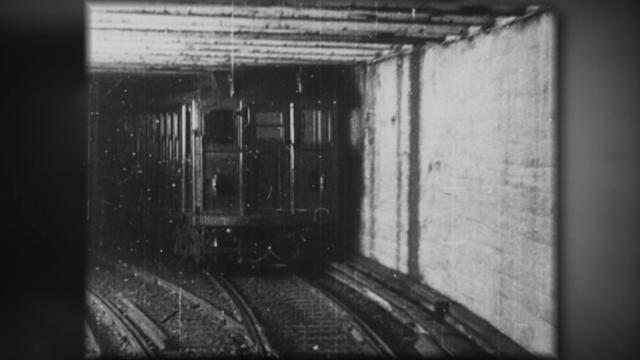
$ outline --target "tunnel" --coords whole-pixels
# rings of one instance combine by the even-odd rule
[[[357,0],[346,2],[330,0],[174,1],[87,2],[86,10],[87,67],[89,100],[87,121],[88,219],[85,338],[87,356],[303,357],[474,357],[478,356],[557,357],[557,159],[557,26],[553,9],[534,4]]]

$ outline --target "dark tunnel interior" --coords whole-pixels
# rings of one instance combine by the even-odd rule
[[[208,75],[190,74],[143,75],[139,74],[92,74],[90,78],[91,140],[91,156],[89,176],[91,212],[89,252],[147,256],[158,252],[160,248],[171,248],[171,243],[159,243],[153,240],[157,232],[153,206],[149,206],[160,193],[157,184],[150,183],[141,191],[141,183],[144,179],[144,163],[150,161],[150,153],[145,160],[139,131],[136,127],[135,118],[154,111],[168,111],[195,96],[205,99],[213,109],[205,115],[204,123],[213,118],[227,120],[217,122],[203,138],[205,149],[209,143],[229,143],[235,129],[233,113],[244,104],[255,102],[312,102],[331,101],[337,103],[337,145],[340,155],[334,159],[339,178],[331,196],[337,198],[340,214],[334,230],[336,248],[331,255],[342,258],[352,253],[354,244],[346,240],[355,237],[359,219],[360,179],[361,154],[350,142],[352,127],[350,114],[359,102],[353,68],[339,66],[318,66],[314,67],[291,67],[239,70],[234,72],[216,71]],[[235,197],[240,190],[236,179],[219,180],[219,191]]]

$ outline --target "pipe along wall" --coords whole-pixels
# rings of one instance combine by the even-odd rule
[[[556,233],[555,228],[556,200],[556,182],[555,35],[555,19],[550,13],[544,13],[454,43],[416,49],[410,54],[400,55],[355,69],[360,104],[350,115],[350,143],[361,165],[357,170],[362,181],[357,252],[388,267],[403,272],[465,306],[533,353],[556,355]]]

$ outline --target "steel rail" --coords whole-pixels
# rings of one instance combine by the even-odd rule
[[[230,282],[222,276],[214,276],[204,269],[203,273],[210,281],[215,283],[225,290],[228,296],[229,296],[240,313],[240,321],[245,325],[247,330],[254,341],[260,357],[267,358],[276,358],[280,357],[277,351],[274,349],[266,335],[266,331],[257,318],[250,307],[245,300]]]
[[[380,338],[374,330],[369,326],[348,306],[343,302],[331,294],[315,285],[307,279],[301,278],[302,281],[306,283],[320,295],[325,297],[346,312],[353,322],[354,327],[359,333],[364,335],[362,341],[372,348],[376,349],[379,354],[378,355],[388,358],[397,358],[395,354],[382,338]]]
[[[461,338],[465,338],[475,345],[489,356],[500,356],[500,351],[496,349],[481,335],[481,331],[470,326],[465,320],[458,317],[453,311],[450,310],[445,313],[436,317],[441,317],[443,324],[458,332],[461,336]],[[447,301],[443,298],[433,298],[434,294],[424,294],[424,299],[416,287],[410,285],[405,289],[400,289],[386,286],[385,293],[392,294],[399,298],[406,298],[408,302],[418,306],[416,309],[422,308],[428,312],[434,313],[438,313],[435,303],[439,301]],[[382,285],[386,282],[385,275],[379,274],[368,268],[365,264],[358,261],[348,262],[340,266],[334,264],[330,265],[343,273],[354,272],[358,274],[357,277],[360,283],[369,283]],[[528,358],[531,355],[524,352],[515,352],[520,357]],[[445,344],[440,345],[449,353],[456,354],[455,350],[449,349]]]
[[[408,302],[403,300],[398,296],[394,296],[391,292],[381,290],[379,286],[375,286],[364,278],[359,276],[354,276],[348,271],[335,264],[330,263],[324,272],[333,279],[349,287],[372,301],[388,311],[393,316],[404,324],[415,324],[412,328],[418,339],[415,349],[425,356],[429,357],[456,356],[456,351],[437,340],[437,336],[430,331],[427,320],[431,318],[431,315],[424,313]]]
[[[85,321],[84,325],[85,335],[85,349],[87,358],[99,358],[101,355],[101,350],[98,344],[94,335],[86,321]]]
[[[116,294],[119,302],[124,306],[124,312],[128,318],[132,320],[137,324],[139,329],[144,333],[147,338],[151,340],[158,350],[162,351],[166,349],[169,338],[165,332],[134,304],[120,293]]]
[[[116,267],[119,271],[132,274],[147,283],[154,283],[167,290],[176,294],[181,294],[181,296],[198,305],[205,311],[210,313],[219,319],[223,320],[227,329],[232,330],[238,330],[242,331],[246,328],[233,317],[228,314],[217,306],[181,286],[176,284],[157,275],[138,268],[130,264],[121,263],[117,263]]]
[[[153,349],[145,340],[143,336],[136,328],[132,321],[122,314],[116,307],[116,306],[93,289],[87,289],[87,295],[90,305],[102,312],[120,336],[124,337],[131,346],[135,356],[155,357],[155,353]]]

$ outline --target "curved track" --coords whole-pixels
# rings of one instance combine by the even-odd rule
[[[152,272],[121,262],[113,264],[113,274],[104,276],[110,289],[120,280],[124,283],[114,287],[118,289],[104,298],[94,291],[88,291],[89,304],[113,333],[118,353],[134,356],[205,354],[218,354],[221,345],[226,349],[218,355],[237,355],[264,358],[296,356],[356,356],[393,358],[407,355],[429,358],[486,355],[485,351],[453,327],[439,320],[436,314],[386,286],[384,282],[348,264],[327,263],[324,274],[313,278],[298,274],[290,268],[224,274],[202,270],[159,267]],[[96,333],[98,342],[92,341],[91,329],[87,325],[87,357],[100,353],[100,333]]]
[[[232,287],[228,286],[223,279],[217,279],[206,272],[198,273],[182,274],[183,278],[176,282],[131,265],[121,264],[117,266],[121,272],[130,274],[147,283],[153,283],[171,293],[178,295],[183,299],[191,303],[203,312],[217,318],[218,324],[211,324],[216,327],[218,333],[234,333],[242,336],[242,341],[236,337],[236,341],[246,345],[250,353],[242,353],[254,357],[275,357],[276,355],[265,336],[261,326],[257,322],[248,308],[234,292]]]
[[[237,293],[254,313],[264,328],[266,335],[275,349],[284,356],[347,356],[394,357],[393,353],[380,337],[375,334],[365,323],[339,301],[295,274],[260,274],[260,276],[250,276],[236,275],[227,277],[225,281],[231,292]]]
[[[242,323],[246,325],[247,329],[253,338],[258,340],[257,342],[259,350],[257,354],[261,357],[279,357],[278,353],[272,347],[266,335],[263,327],[259,322],[252,310],[235,288],[222,276],[214,276],[205,270],[203,272],[208,279],[222,287],[237,307],[240,313]]]
[[[148,344],[144,337],[137,329],[130,319],[122,314],[111,302],[90,288],[87,292],[87,297],[90,308],[97,314],[99,319],[108,325],[115,333],[114,335],[121,341],[120,348],[122,352],[135,357],[154,357],[155,353],[153,347]]]
[[[84,326],[85,336],[85,353],[87,358],[97,358],[101,356],[101,349],[95,337],[93,332],[85,320]]]
[[[414,349],[423,357],[441,357],[446,356],[459,357],[473,357],[490,355],[487,351],[453,327],[438,320],[437,315],[389,289],[382,283],[372,278],[364,271],[358,271],[345,264],[329,263],[326,269],[326,274],[333,279],[344,284],[377,304],[401,322],[411,327],[417,340],[414,345]]]

